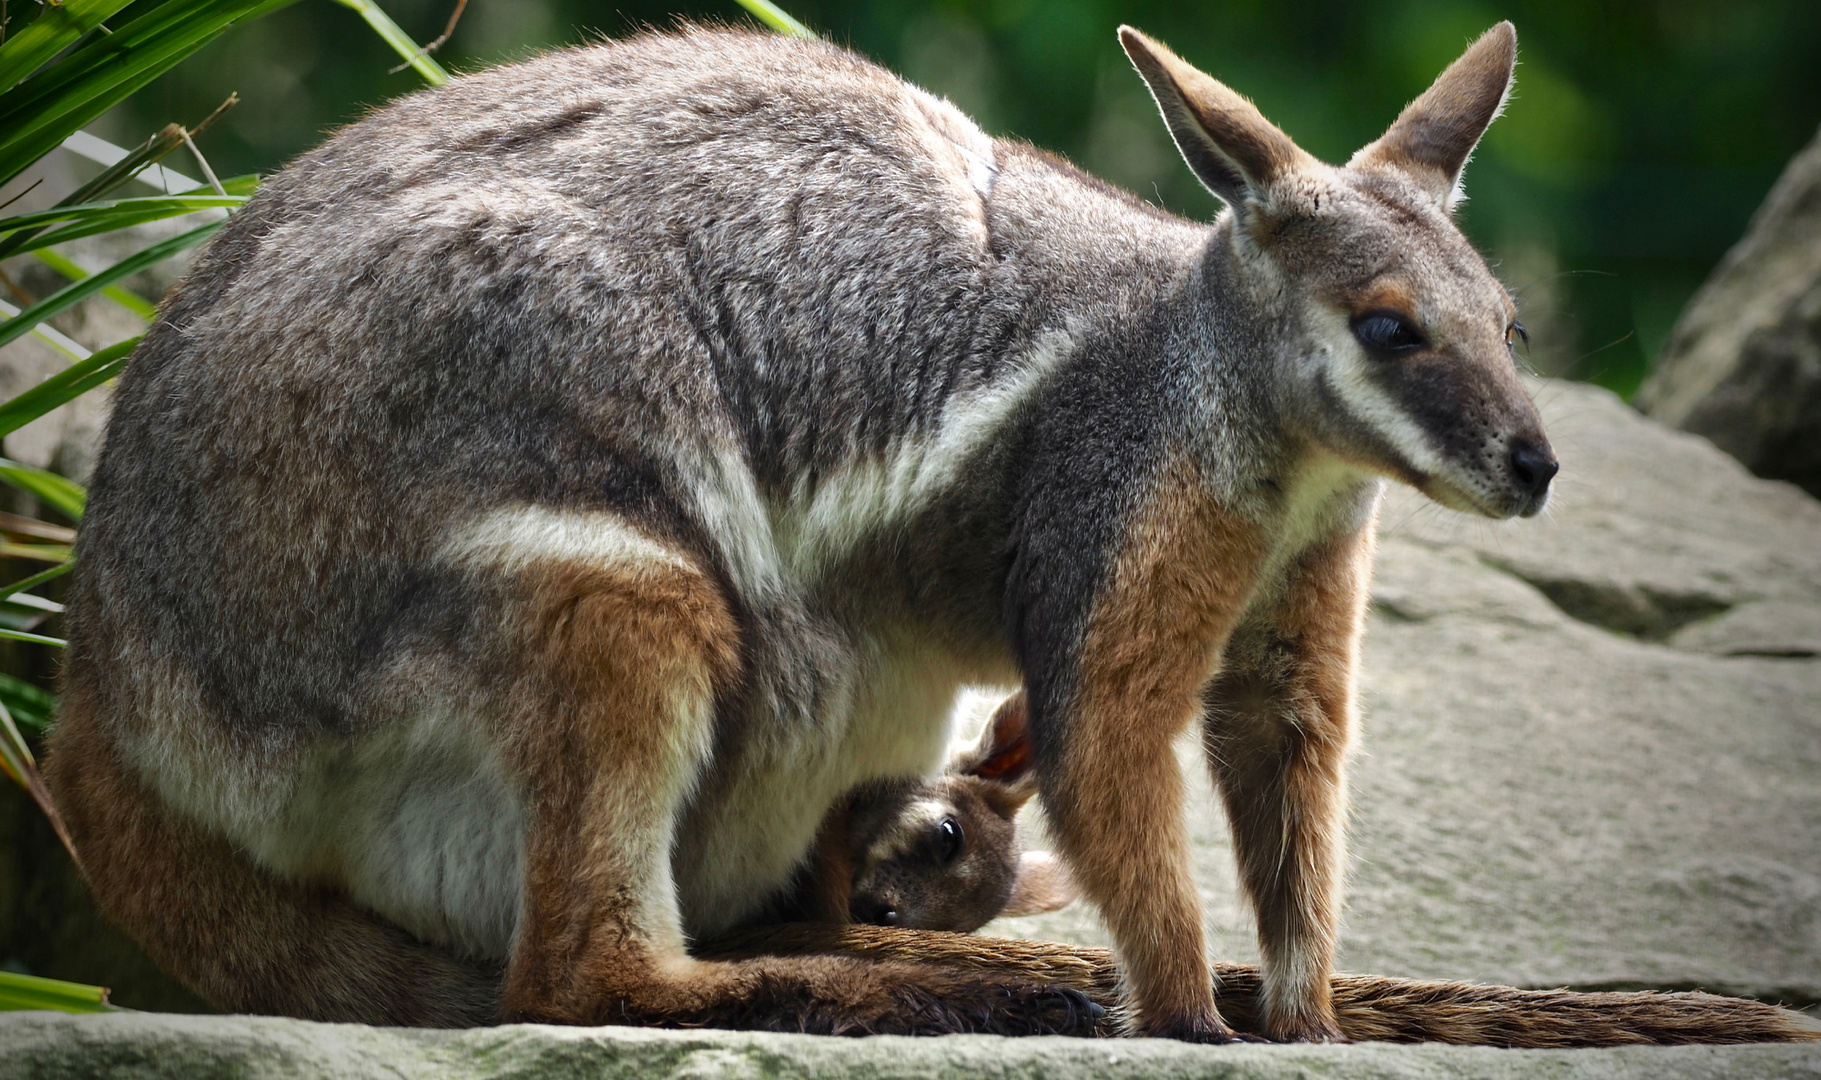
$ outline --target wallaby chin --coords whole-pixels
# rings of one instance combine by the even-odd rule
[[[1364,1031],[1348,984],[1330,978],[1341,906],[1346,775],[1380,477],[1449,476],[1436,497],[1507,516],[1540,510],[1557,463],[1509,358],[1513,303],[1447,216],[1462,167],[1508,90],[1516,37],[1505,23],[1482,38],[1348,168],[1318,164],[1242,97],[1129,27],[1119,36],[1191,169],[1235,210],[1235,232],[1176,219],[1025,145],[991,139],[957,111],[845,50],[822,43],[703,28],[602,43],[466,76],[373,113],[285,167],[229,220],[171,296],[120,381],[77,548],[62,721],[50,740],[50,782],[89,860],[98,900],[192,987],[226,1007],[383,1024],[494,1019],[859,1033],[1102,1034],[1111,1003],[1130,1030],[1218,1043],[1236,1037],[1217,1003],[1184,819],[1177,737],[1196,728],[1224,803],[1263,958],[1247,1028],[1281,1040]],[[965,868],[970,851],[1016,852],[1011,814],[1039,788],[1070,881],[1099,908],[1120,955],[892,932],[894,956],[857,946],[853,925],[792,931],[838,945],[692,958],[687,944],[754,922],[814,855],[834,868],[812,901],[845,920],[870,867]],[[848,792],[937,769],[956,688],[995,679],[1023,684],[950,789],[869,830]],[[961,926],[1018,892],[1003,878],[990,887],[929,893],[936,917]]]

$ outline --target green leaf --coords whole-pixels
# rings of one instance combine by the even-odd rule
[[[58,208],[93,203],[184,143],[183,130],[179,125],[168,124],[139,147],[125,154],[96,177],[59,201]],[[22,249],[38,229],[16,232],[0,241],[0,260]]]
[[[60,201],[58,205],[69,205],[92,202],[136,177],[180,147],[186,145],[185,130],[182,125],[167,124],[134,150],[125,152],[102,172]],[[68,146],[74,131],[60,145]],[[89,138],[99,142],[104,142],[91,134]]]
[[[46,544],[24,544],[8,542],[0,542],[0,558],[8,558],[23,559],[61,564],[70,560],[72,548],[68,545]]]
[[[65,0],[61,4],[44,7],[34,20],[0,46],[0,90],[11,88],[127,4],[131,0]]]
[[[55,696],[38,687],[12,676],[0,672],[0,701],[19,723],[39,732],[46,730],[51,722],[56,706]]]
[[[218,196],[212,193],[206,194],[133,198],[56,207],[45,211],[0,219],[0,235],[28,232],[67,222],[53,233],[38,233],[22,242],[9,243],[0,253],[2,257],[87,236],[205,210],[221,208],[234,209],[245,203],[245,195]],[[236,178],[235,183],[243,183],[251,178]]]
[[[62,648],[67,646],[67,640],[0,627],[0,639],[10,639]]]
[[[225,223],[220,221],[207,224],[157,244],[106,269],[62,289],[10,319],[0,323],[0,346],[21,336],[37,324],[98,292],[104,287],[149,267],[208,238]]]
[[[788,35],[815,40],[820,40],[819,35],[791,16],[769,0],[736,0],[741,6],[775,31]]]
[[[45,1010],[75,1013],[102,1013],[116,1011],[107,1001],[108,992],[106,988],[0,971],[0,1010]]]
[[[118,286],[108,286],[102,289],[102,294],[148,322],[157,314],[155,304]],[[92,275],[78,264],[67,257],[46,247],[41,247],[34,253],[39,260],[70,281],[81,281]]]
[[[449,80],[448,72],[425,52],[372,0],[336,0],[341,4],[358,13],[378,35],[428,83],[433,86],[441,86]]]
[[[13,177],[68,136],[237,23],[286,6],[295,0],[168,0],[109,34],[96,36],[0,96],[0,184]]]
[[[0,480],[37,497],[74,521],[80,521],[85,505],[86,493],[81,486],[57,474],[6,459],[0,457]]]
[[[261,182],[259,174],[244,174],[221,180],[222,187],[230,198],[245,198],[255,193]]]
[[[101,350],[42,381],[36,386],[0,405],[0,437],[8,434],[113,377],[124,367],[131,353],[144,337],[132,338]]]

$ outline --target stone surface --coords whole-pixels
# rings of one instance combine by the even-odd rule
[[[1159,1040],[1006,1039],[976,1036],[917,1039],[887,1037],[859,1040],[805,1036],[515,1026],[453,1033],[378,1029],[274,1019],[137,1015],[90,1017],[0,1014],[0,1080],[73,1080],[102,1075],[114,1080],[293,1077],[350,1078],[383,1075],[401,1080],[678,1078],[831,1077],[898,1078],[952,1076],[1102,1080],[1157,1078],[1416,1080],[1451,1076],[1471,1080],[1668,1080],[1728,1078],[1759,1080],[1819,1080],[1821,1047],[1767,1046],[1548,1051],[1396,1045],[1199,1047]]]
[[[1791,161],[1737,245],[1730,251],[1684,311],[1653,374],[1636,396],[1637,407],[1667,424],[1706,436],[1762,476],[1791,480],[1821,496],[1821,139],[1821,134]]]

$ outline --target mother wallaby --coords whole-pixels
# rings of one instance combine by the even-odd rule
[[[851,1031],[1088,1031],[1099,1008],[1019,968],[833,956],[692,960],[686,943],[736,927],[788,886],[836,796],[871,778],[929,772],[943,750],[948,702],[965,681],[1023,683],[1042,794],[1062,853],[1116,938],[1136,1032],[1208,1042],[1233,1037],[1215,1006],[1171,740],[1199,724],[1260,930],[1264,1030],[1276,1040],[1336,1038],[1331,992],[1356,660],[1382,479],[1411,483],[1445,505],[1497,518],[1539,512],[1557,465],[1507,350],[1516,329],[1512,302],[1450,219],[1462,168],[1510,88],[1516,38],[1497,25],[1345,168],[1318,163],[1234,93],[1130,28],[1120,36],[1191,168],[1231,208],[1209,226],[1173,218],[1026,145],[989,138],[953,108],[832,45],[700,28],[560,52],[408,96],[287,166],[225,227],[172,297],[122,380],[79,543],[64,704],[48,770],[101,904],[163,964],[222,1007],[336,1019],[439,1025],[504,1018]]]

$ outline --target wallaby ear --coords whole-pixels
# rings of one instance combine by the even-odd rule
[[[1018,782],[1033,773],[1034,763],[1028,737],[1028,716],[1024,694],[1021,689],[1001,702],[976,743],[957,752],[951,760],[947,770],[952,774],[969,775],[1006,783]]]
[[[1024,694],[1021,689],[999,704],[977,743],[958,752],[950,761],[948,772],[953,775],[972,776],[991,783],[981,793],[1000,815],[1009,819],[1036,793],[1035,761],[1028,737],[1028,713]]]
[[[1063,862],[1050,852],[1026,852],[1021,855],[1018,873],[1011,896],[1000,914],[1010,916],[1029,915],[1058,910],[1075,901],[1079,895],[1079,890]]]
[[[1448,67],[1429,89],[1406,107],[1383,136],[1354,155],[1348,167],[1396,169],[1433,194],[1444,207],[1450,208],[1462,198],[1459,185],[1462,172],[1479,140],[1502,109],[1512,86],[1516,52],[1516,30],[1508,20],[1488,30]]]
[[[1250,202],[1269,203],[1273,183],[1314,160],[1261,114],[1251,102],[1173,54],[1170,50],[1128,25],[1117,31],[1124,49],[1150,89],[1175,142],[1192,171],[1216,195],[1237,209]]]

